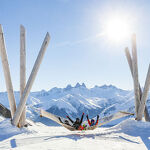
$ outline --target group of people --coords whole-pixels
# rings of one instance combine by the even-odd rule
[[[84,124],[82,125],[84,114],[84,112],[81,117],[81,119],[77,118],[76,119],[74,122],[68,115],[67,117],[70,121],[72,124],[71,126],[68,120],[65,120],[63,123],[60,117],[59,118],[60,122],[73,127],[77,130],[85,130],[87,126],[87,125]],[[97,117],[96,121],[93,119],[89,120],[89,119],[88,115],[86,115],[88,123],[90,127],[93,126],[97,126],[98,125],[99,115],[97,115]]]

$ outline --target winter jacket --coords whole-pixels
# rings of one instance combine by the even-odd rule
[[[84,114],[85,113],[83,113],[81,118],[79,122],[75,121],[73,121],[68,115],[67,117],[72,123],[73,125],[71,126],[78,130],[82,130],[82,126],[81,125],[83,120]]]
[[[97,115],[97,119],[96,122],[92,123],[91,122],[89,119],[88,114],[87,117],[86,115],[89,126],[91,126],[98,125],[99,115]]]

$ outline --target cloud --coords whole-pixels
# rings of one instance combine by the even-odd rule
[[[74,41],[66,41],[58,43],[53,47],[59,47],[72,46],[77,45],[88,42],[92,42],[98,39],[103,36],[104,36],[104,33],[99,33],[99,34],[92,36],[90,36],[86,38],[80,40]]]

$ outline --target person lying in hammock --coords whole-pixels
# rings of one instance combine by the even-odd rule
[[[61,123],[71,126],[72,125],[70,125],[68,120],[66,120],[63,122],[60,117],[58,118]]]
[[[82,124],[83,119],[84,115],[84,114],[83,112],[81,119],[77,118],[76,117],[76,121],[73,121],[68,115],[67,117],[72,123],[73,124],[72,127],[73,127],[77,130],[82,130],[82,128],[83,128],[81,124]]]
[[[94,119],[91,119],[91,122],[89,119],[88,114],[87,117],[86,115],[89,126],[95,126],[93,125],[97,126],[98,125],[99,115],[97,115],[97,118],[96,123]]]

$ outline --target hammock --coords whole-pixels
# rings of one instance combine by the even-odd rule
[[[126,112],[120,111],[112,115],[104,117],[100,119],[99,119],[98,123],[99,121],[98,125],[90,126],[89,126],[87,121],[83,121],[85,122],[81,123],[87,125],[84,130],[93,130],[100,126],[112,121],[120,118],[132,115],[135,115],[132,113]],[[80,131],[71,126],[73,125],[71,121],[70,123],[70,120],[67,119],[53,114],[41,109],[40,113],[40,117],[45,117],[52,120],[57,123],[69,130],[72,131]],[[64,123],[61,123],[65,121],[65,120],[67,120],[68,121],[70,125],[68,125]],[[61,121],[60,120],[61,118]]]

